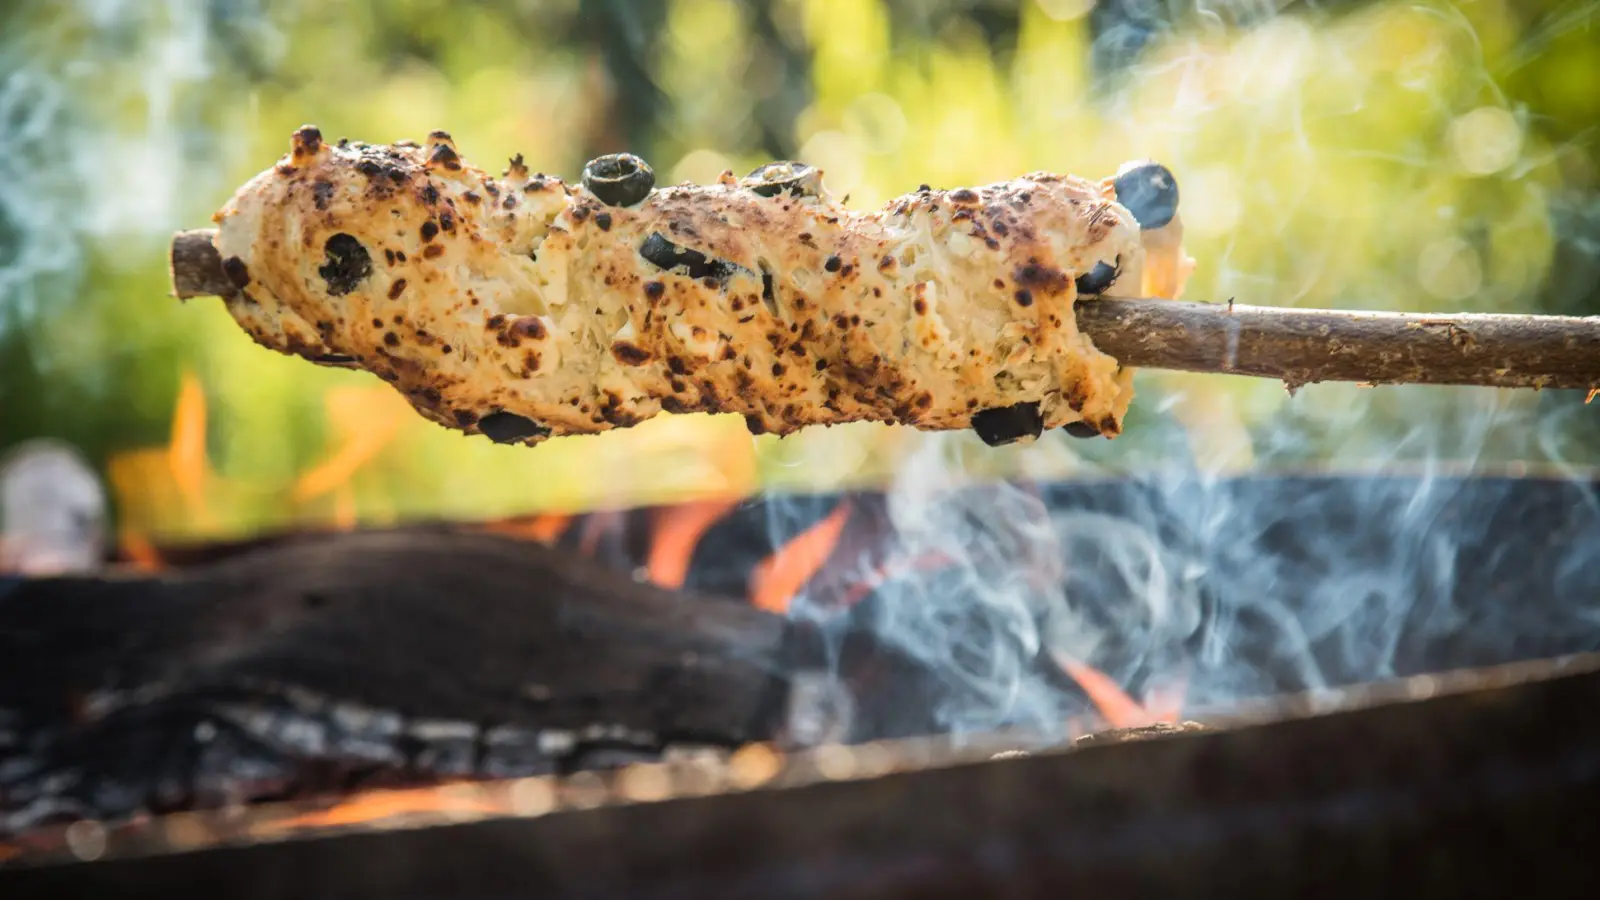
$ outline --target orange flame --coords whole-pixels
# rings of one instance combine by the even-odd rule
[[[353,486],[349,482],[338,486],[334,493],[333,527],[341,531],[349,531],[354,529],[358,523],[358,518],[356,498]]]
[[[582,556],[593,557],[599,548],[600,540],[609,533],[621,531],[626,523],[626,513],[616,510],[600,510],[589,513],[584,520],[578,551]]]
[[[205,395],[196,376],[187,370],[181,377],[179,391],[172,420],[167,456],[171,474],[190,513],[202,524],[210,522],[210,513],[206,498],[206,490],[210,472],[207,450],[207,411]]]
[[[141,534],[129,528],[121,528],[119,532],[119,543],[121,554],[135,571],[153,572],[164,568],[165,562],[154,546]]]
[[[1176,696],[1162,697],[1158,705],[1154,700],[1144,705],[1132,698],[1109,676],[1088,665],[1057,655],[1055,659],[1062,669],[1080,685],[1101,715],[1112,728],[1138,728],[1160,723],[1174,724],[1178,722],[1182,704],[1181,690]]]
[[[844,605],[852,606],[863,600],[876,588],[900,575],[920,571],[934,571],[952,564],[954,560],[946,553],[936,550],[924,552],[914,557],[892,559],[882,565],[866,578],[851,585],[844,595]]]
[[[656,511],[647,568],[649,579],[663,588],[680,589],[685,581],[696,547],[706,532],[735,509],[740,502],[737,498],[690,501]]]
[[[182,373],[166,445],[131,450],[111,455],[107,461],[107,478],[118,508],[118,541],[122,555],[136,567],[148,570],[161,568],[164,563],[146,535],[171,522],[171,511],[179,511],[187,523],[204,529],[216,524],[211,494],[218,481],[210,463],[207,448],[207,410],[204,392],[197,377],[191,372]]]
[[[836,547],[850,515],[849,502],[843,501],[827,517],[792,539],[760,563],[752,573],[749,596],[752,604],[761,609],[781,614],[786,613],[793,598],[823,566]]]
[[[326,418],[343,435],[339,445],[329,457],[296,480],[291,494],[293,501],[303,503],[328,494],[334,494],[336,524],[353,526],[355,519],[355,499],[351,481],[358,471],[372,460],[394,439],[410,413],[403,397],[386,385],[334,388],[325,397]]]
[[[573,520],[572,515],[557,513],[544,513],[529,519],[519,519],[494,522],[481,526],[481,530],[500,535],[532,541],[548,545],[556,543],[568,530]]]

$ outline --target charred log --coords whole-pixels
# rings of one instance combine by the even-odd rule
[[[489,535],[422,529],[289,540],[204,566],[153,577],[43,579],[15,584],[0,600],[0,817],[21,828],[54,818],[99,818],[343,790],[369,784],[425,783],[450,778],[543,774],[655,758],[673,747],[727,747],[783,736],[789,675],[818,656],[782,618],[749,607],[672,594],[543,547]]]

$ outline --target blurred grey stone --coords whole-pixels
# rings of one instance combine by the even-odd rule
[[[15,446],[0,459],[0,572],[33,576],[90,572],[101,568],[106,552],[107,499],[97,472],[74,447],[53,439],[35,439]]]

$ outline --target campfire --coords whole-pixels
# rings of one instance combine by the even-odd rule
[[[1514,822],[1521,885],[1568,869],[1573,836],[1561,832],[1595,789],[1591,734],[1570,716],[1600,688],[1587,598],[1600,586],[1600,567],[1584,537],[1600,524],[1592,483],[1534,473],[1318,473],[1239,476],[1202,487],[1188,476],[957,485],[916,510],[890,490],[696,499],[647,507],[384,527],[357,526],[335,511],[324,532],[179,543],[124,528],[111,567],[15,582],[1,605],[7,741],[4,866],[26,884],[166,890],[229,859],[230,880],[291,865],[342,895],[418,895],[449,884],[488,894],[526,878],[570,890],[742,895],[806,867],[823,895],[984,895],[1060,883],[1178,891],[1200,879],[1250,897],[1415,880],[1419,894],[1448,895],[1404,854],[1451,853],[1453,885],[1497,876],[1474,861],[1477,842]],[[183,400],[167,447],[131,454],[112,467],[165,468],[173,489],[203,515],[209,480],[199,399]],[[337,495],[369,451],[341,444],[292,487],[302,496]],[[1273,862],[1245,876],[1227,861],[1258,851]],[[988,553],[951,553],[980,534],[995,543]],[[1130,613],[1128,589],[1150,600]]]
[[[35,4],[0,41],[20,74],[0,81],[0,407],[0,900],[33,896],[396,897],[1540,897],[1591,882],[1600,786],[1599,475],[1587,466],[1600,380],[1600,319],[1593,312],[1594,164],[1584,92],[1549,86],[1594,71],[1582,11],[1387,3],[1265,9],[1064,0],[929,5],[839,2],[476,4],[466,8],[220,4]]]

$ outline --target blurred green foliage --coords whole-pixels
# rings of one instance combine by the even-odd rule
[[[1158,157],[1180,174],[1191,252],[1201,264],[1187,297],[1264,304],[1408,310],[1600,312],[1600,143],[1600,46],[1596,4],[1497,0],[1300,4],[1263,16],[1259,4],[1208,4],[1206,13],[1135,1],[667,0],[300,2],[79,2],[7,6],[0,116],[0,292],[0,448],[38,434],[66,437],[108,465],[129,527],[166,533],[233,532],[339,517],[482,516],[882,478],[927,435],[874,426],[827,429],[785,439],[749,438],[736,420],[667,416],[636,429],[522,450],[448,432],[411,415],[371,376],[317,368],[256,348],[217,305],[168,299],[163,251],[173,229],[201,226],[236,186],[286,151],[291,130],[310,121],[331,135],[386,142],[447,128],[467,157],[487,170],[519,151],[532,167],[572,178],[589,156],[626,148],[648,157],[665,181],[706,180],[783,156],[822,166],[830,189],[865,210],[924,182],[953,188],[1050,168],[1098,178],[1129,158]],[[1075,442],[1055,434],[1034,447],[985,451],[967,436],[953,450],[973,472],[1056,475],[1175,464],[1213,471],[1271,465],[1451,459],[1594,463],[1597,441],[1580,396],[1467,390],[1312,386],[1291,397],[1275,382],[1146,372],[1125,435],[1113,442]],[[193,372],[204,396],[203,473],[195,474],[195,447],[170,448],[182,375]]]

